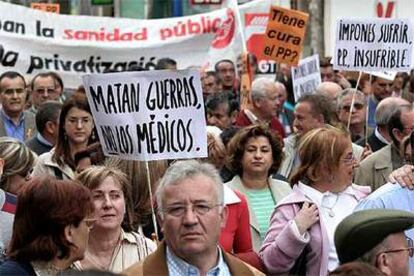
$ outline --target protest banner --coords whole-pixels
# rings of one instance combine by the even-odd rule
[[[206,125],[201,85],[199,72],[195,69],[174,71],[167,70],[86,75],[82,78],[86,91],[98,134],[105,155],[117,156],[123,159],[148,161],[153,160],[203,157],[207,156],[207,150]]]
[[[270,11],[269,19],[265,34],[266,34],[263,51],[263,55],[280,63],[283,63],[291,65],[296,65],[298,64],[303,47],[303,42],[308,19],[309,15],[299,11],[287,9],[279,7],[271,6]]]
[[[412,66],[412,53],[414,34],[413,26],[409,19],[339,19],[337,23],[336,42],[333,61],[334,69],[338,70],[357,71],[408,71]]]
[[[321,82],[320,68],[319,63],[319,54],[314,55],[301,60],[300,61],[297,67],[292,67],[291,72],[295,102],[302,96],[306,94],[312,94]]]
[[[375,76],[388,80],[392,81],[394,80],[396,75],[397,75],[397,72],[393,71],[395,72],[384,71],[382,72],[368,72],[372,75]]]
[[[233,11],[229,9],[220,9],[212,12],[190,16],[151,20],[143,20],[86,16],[70,16],[44,12],[0,1],[0,73],[10,70],[18,71],[25,75],[32,76],[38,73],[50,70],[61,74],[66,87],[77,88],[81,82],[81,76],[85,74],[101,73],[110,70],[124,70],[131,66],[138,66],[153,70],[158,59],[168,57],[176,60],[180,69],[192,66],[199,66],[208,65],[211,69],[218,60],[226,58],[236,61],[237,55],[241,53],[240,33],[237,26]]]
[[[324,25],[325,56],[333,56],[335,45],[336,22],[338,18],[356,18],[360,19],[365,18],[369,19],[376,18],[411,18],[414,7],[414,1],[400,0],[349,0],[345,1],[324,1],[323,7],[324,13],[323,21]]]

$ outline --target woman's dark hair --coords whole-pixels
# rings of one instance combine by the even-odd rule
[[[273,131],[266,125],[253,125],[240,129],[229,142],[227,147],[228,153],[227,165],[231,171],[242,177],[243,170],[241,161],[243,157],[245,151],[245,147],[247,142],[250,138],[255,138],[263,136],[268,138],[270,144],[272,149],[273,163],[269,171],[269,175],[277,172],[279,168],[284,157],[283,150],[282,139],[277,133]]]
[[[85,149],[78,152],[74,155],[74,162],[76,166],[78,165],[79,161],[85,158],[90,158],[92,166],[93,165],[101,165],[104,163],[105,159],[104,152],[103,154],[101,143],[97,142],[87,146]]]
[[[75,163],[71,156],[72,156],[72,152],[70,151],[68,139],[67,139],[64,127],[65,127],[65,123],[66,117],[71,109],[74,107],[87,112],[91,114],[91,110],[87,100],[86,95],[81,93],[75,92],[71,97],[67,99],[63,105],[60,116],[59,121],[58,138],[56,143],[54,155],[52,156],[52,160],[62,166],[65,163],[75,170]]]
[[[93,210],[90,191],[85,187],[73,181],[67,180],[57,180],[50,176],[43,178],[35,178],[27,185],[23,189],[19,194],[13,228],[13,233],[9,248],[8,255],[11,260],[23,262],[38,261],[50,261],[56,257],[63,259],[70,255],[70,247],[75,246],[65,239],[65,227],[71,225],[78,227],[82,220],[90,214]]]

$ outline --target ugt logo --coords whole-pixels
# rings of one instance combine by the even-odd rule
[[[396,1],[377,1],[376,6],[376,11],[377,17],[382,18],[388,18],[395,17],[395,11]]]

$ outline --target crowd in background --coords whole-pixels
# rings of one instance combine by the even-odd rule
[[[197,160],[162,160],[145,163],[104,156],[84,88],[80,87],[74,91],[67,90],[58,72],[41,72],[29,80],[18,72],[9,71],[0,75],[0,233],[1,275],[53,275],[95,270],[132,275],[182,274],[201,273],[245,274],[346,275],[354,271],[367,275],[409,275],[414,272],[413,254],[414,215],[389,209],[414,212],[413,192],[409,189],[414,182],[412,171],[414,138],[414,73],[398,73],[393,81],[371,75],[334,71],[329,58],[320,59],[321,84],[314,91],[295,100],[290,67],[281,63],[275,76],[265,77],[258,75],[256,58],[249,53],[247,66],[224,59],[216,63],[213,71],[200,70],[207,126],[208,157]],[[241,110],[240,76],[251,71],[250,104]],[[181,68],[172,58],[158,60],[156,70],[176,70]],[[382,212],[360,211],[366,209],[386,209]],[[128,71],[142,71],[144,68],[132,67]]]

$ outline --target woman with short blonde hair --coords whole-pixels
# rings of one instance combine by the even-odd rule
[[[118,169],[107,166],[92,166],[78,175],[77,180],[90,190],[92,194],[92,201],[94,205],[94,212],[93,216],[96,220],[94,227],[91,231],[91,234],[84,259],[75,263],[75,267],[80,270],[94,269],[105,270],[118,273],[124,270],[133,264],[143,259],[155,250],[156,246],[152,241],[137,233],[132,231],[133,219],[134,219],[131,196],[131,189],[130,184],[125,174]]]
[[[352,184],[353,170],[356,163],[352,150],[351,139],[347,133],[334,127],[327,126],[322,128],[311,130],[302,137],[298,149],[299,166],[293,173],[291,180],[293,187],[293,192],[277,205],[271,217],[268,231],[259,254],[270,274],[317,275],[325,275],[336,268],[339,263],[333,239],[336,227],[345,217],[352,213],[358,202],[370,192],[370,187]]]
[[[17,194],[26,182],[30,180],[30,174],[35,164],[36,156],[25,144],[14,138],[8,137],[0,137],[0,158],[4,160],[3,173],[0,180],[0,188],[8,192],[13,194]]]

